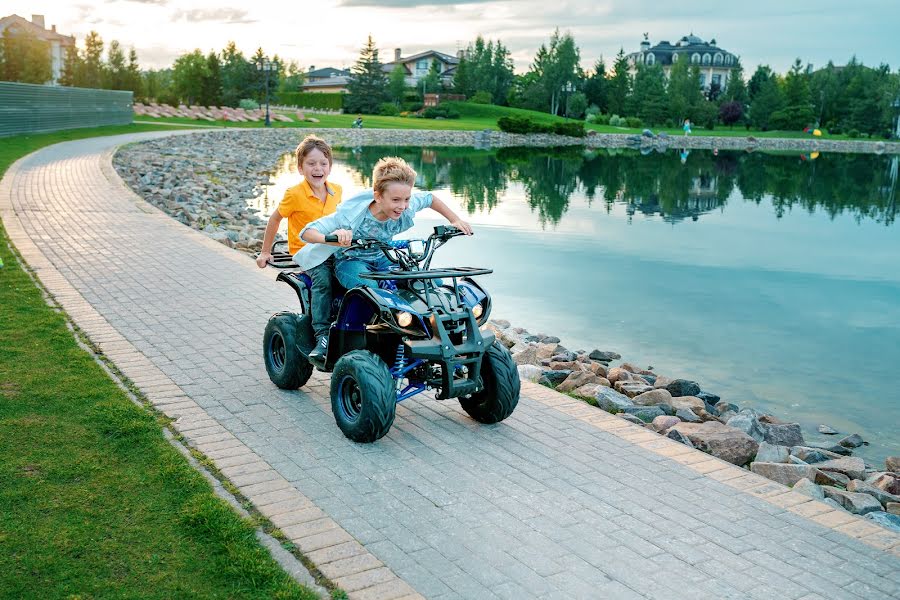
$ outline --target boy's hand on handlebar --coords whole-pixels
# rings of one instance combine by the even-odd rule
[[[473,231],[471,225],[465,221],[459,219],[449,224],[459,229],[467,235],[472,235]]]
[[[352,230],[344,229],[339,229],[332,232],[331,236],[332,235],[337,237],[337,243],[341,246],[347,247],[351,246],[353,233]]]
[[[256,259],[256,263],[259,268],[264,269],[272,258],[271,252],[260,252]]]

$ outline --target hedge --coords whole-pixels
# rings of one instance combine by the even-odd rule
[[[521,134],[534,133],[551,133],[559,135],[575,137],[585,137],[584,123],[577,121],[563,122],[559,122],[551,124],[545,124],[539,123],[528,117],[514,116],[509,116],[498,119],[498,125],[501,130],[508,133],[517,133]]]
[[[345,94],[337,92],[331,93],[297,92],[282,92],[278,94],[278,103],[287,106],[295,106],[305,108],[315,108],[333,110],[341,110],[343,107],[343,101]]]

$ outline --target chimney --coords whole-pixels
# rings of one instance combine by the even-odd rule
[[[44,15],[40,15],[32,14],[31,22],[42,29],[45,29]]]
[[[457,58],[461,60],[465,57],[465,52],[463,49],[459,49],[457,52]]]
[[[310,65],[308,69],[308,72],[311,72],[315,70],[315,66],[314,65]]]
[[[51,29],[53,33],[55,33],[57,32],[55,23],[54,25],[51,25]]]
[[[394,62],[399,62],[401,59],[401,48],[395,48],[394,51]]]

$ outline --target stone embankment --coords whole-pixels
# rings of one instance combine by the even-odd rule
[[[695,381],[664,376],[628,363],[610,366],[621,358],[618,353],[598,350],[573,352],[560,345],[558,337],[531,333],[502,320],[491,320],[487,326],[511,352],[521,379],[536,382],[582,399],[589,403],[657,433],[790,487],[794,490],[855,514],[861,515],[889,529],[900,532],[900,457],[888,457],[883,469],[867,465],[863,459],[851,456],[852,450],[866,443],[858,434],[852,434],[833,442],[807,442],[798,423],[785,422],[751,408],[741,408],[705,390]],[[824,425],[818,429],[822,435],[837,435],[836,431]]]

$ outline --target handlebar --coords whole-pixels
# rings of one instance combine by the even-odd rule
[[[421,263],[425,269],[428,269],[434,251],[452,238],[465,234],[462,230],[456,227],[447,225],[435,226],[433,233],[425,240],[421,240],[425,244],[422,253],[413,252],[410,248],[410,240],[396,240],[389,243],[374,239],[354,239],[349,246],[344,248],[353,249],[380,249],[388,260],[399,265],[405,270],[418,270]],[[333,243],[338,241],[338,236],[334,234],[326,234],[323,240],[327,243]]]

